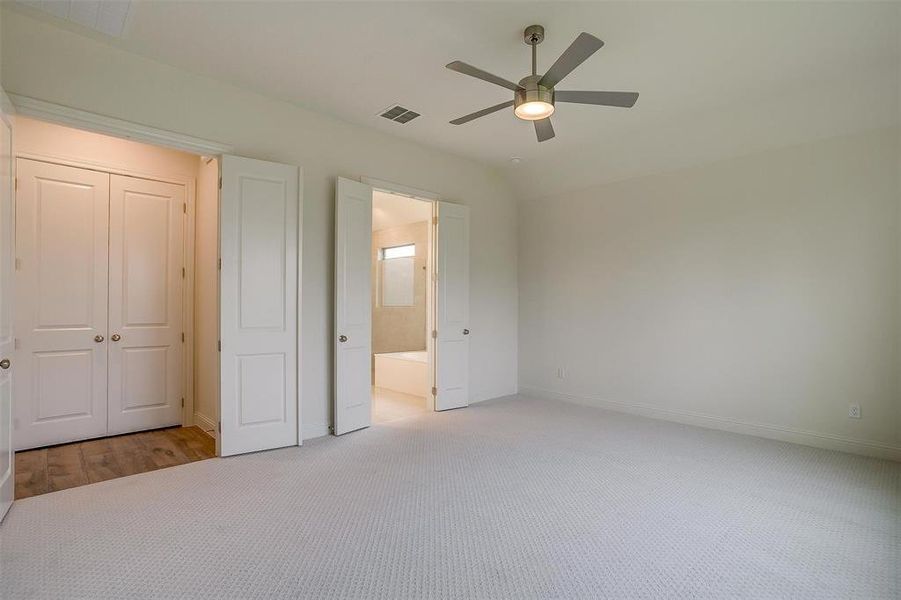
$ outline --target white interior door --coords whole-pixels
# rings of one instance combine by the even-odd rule
[[[30,160],[18,159],[16,163],[18,183],[16,198],[16,232],[15,327],[17,341],[16,364],[18,375],[14,380],[14,440],[17,450],[106,435],[107,429],[107,313],[109,174]]]
[[[13,186],[12,171],[13,167],[11,142],[12,138],[12,122],[5,113],[4,106],[0,106],[0,520],[2,520],[14,500],[14,455],[12,439],[12,383],[11,362],[13,357],[14,343],[12,329],[12,274],[14,262],[13,227]],[[5,102],[4,92],[0,88],[0,102]]]
[[[110,177],[109,300],[109,341],[108,434],[115,434],[182,424],[184,338],[183,333],[183,318],[185,186],[117,175]]]
[[[297,366],[299,177],[298,167],[224,155],[221,162],[220,223],[220,341],[220,454],[224,456],[299,444]]]
[[[372,401],[371,396],[371,334],[372,328],[371,287],[372,187],[358,182],[338,177],[337,183],[335,217],[335,376],[334,385],[335,395],[333,432],[337,435],[367,427],[371,424]]]
[[[437,339],[435,345],[436,362],[435,373],[435,410],[445,410],[463,407],[469,405],[469,212],[467,207],[445,202],[437,202],[436,287],[436,319]]]

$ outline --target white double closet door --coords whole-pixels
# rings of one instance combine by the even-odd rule
[[[17,450],[178,424],[182,421],[183,376],[184,186],[25,159],[17,159],[15,313],[17,373],[14,383],[14,442]]]

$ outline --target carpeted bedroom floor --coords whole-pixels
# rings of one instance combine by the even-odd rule
[[[17,501],[0,530],[0,598],[37,598],[745,598],[898,598],[901,557],[901,464],[524,397],[512,397],[445,413],[429,413],[336,438],[319,438],[296,448],[204,461]]]

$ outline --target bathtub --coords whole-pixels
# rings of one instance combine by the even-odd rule
[[[430,394],[431,384],[428,369],[428,355],[426,351],[403,351],[405,352],[382,353],[374,353],[374,386],[426,398]]]

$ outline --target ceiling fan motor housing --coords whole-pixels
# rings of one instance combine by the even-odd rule
[[[543,102],[554,106],[554,89],[543,86],[538,83],[543,75],[530,75],[520,80],[519,85],[521,89],[514,91],[514,108],[528,102]]]

